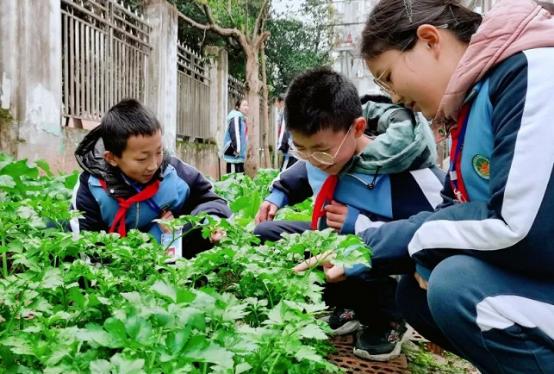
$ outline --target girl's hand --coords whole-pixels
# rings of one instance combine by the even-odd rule
[[[333,266],[330,261],[336,257],[336,253],[332,251],[328,251],[323,253],[305,260],[299,264],[294,267],[293,270],[298,273],[310,269],[319,265],[324,266],[329,265]]]
[[[335,283],[343,281],[346,279],[345,271],[344,266],[333,265],[331,266],[323,266],[323,268],[326,278],[327,282],[331,283]]]

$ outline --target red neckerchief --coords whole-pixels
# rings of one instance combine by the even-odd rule
[[[127,212],[130,207],[135,203],[145,201],[153,197],[157,192],[161,181],[157,180],[147,186],[137,194],[127,199],[120,198],[116,198],[119,208],[117,212],[110,228],[108,232],[112,233],[116,231],[116,227],[118,226],[117,231],[120,235],[122,237],[126,236],[126,226],[125,221]],[[107,190],[107,186],[105,180],[99,179],[100,183],[104,190]]]
[[[327,215],[324,209],[325,205],[332,201],[338,180],[338,175],[331,175],[326,178],[316,198],[312,215],[311,228],[313,230],[317,230],[319,221],[323,217]]]
[[[451,132],[452,143],[450,153],[450,163],[449,174],[451,187],[457,200],[461,202],[465,202],[469,201],[469,198],[463,179],[461,167],[461,163],[463,148],[468,120],[469,118],[470,105],[466,104],[462,108],[458,117],[457,125]]]

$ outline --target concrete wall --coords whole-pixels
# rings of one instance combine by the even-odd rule
[[[60,148],[52,145],[59,144],[63,136],[61,129],[61,99],[62,95],[61,74],[61,37],[50,37],[61,35],[61,13],[59,0],[3,0],[0,15],[0,95],[0,107],[9,110],[18,129],[3,135],[16,137],[8,140],[16,150],[16,157],[34,160],[43,158],[54,162],[60,155]]]
[[[164,145],[166,149],[175,150],[176,141],[177,119],[177,57],[178,25],[178,14],[176,8],[165,0],[148,0],[144,2],[145,8],[145,15],[151,27],[150,42],[152,49],[147,59],[146,70],[145,95],[145,104],[155,112],[164,129]]]
[[[60,0],[2,0],[2,9],[0,13],[0,110],[7,115],[0,122],[0,151],[9,153],[20,159],[25,158],[31,160],[43,159],[51,164],[52,170],[69,172],[78,168],[73,154],[76,147],[88,130],[62,126],[62,40]],[[217,144],[176,142],[177,102],[177,46],[178,14],[176,8],[165,0],[145,0],[145,15],[151,27],[150,42],[152,49],[145,68],[145,104],[153,110],[164,127],[164,145],[185,161],[191,164],[207,175],[218,179],[224,166],[219,160]],[[227,110],[227,92],[228,64],[226,51],[216,47],[211,55],[210,81],[210,108],[212,109],[209,126],[218,132],[216,142],[222,140]]]
[[[191,142],[177,141],[176,148],[176,156],[183,160],[185,162],[195,167],[203,173],[204,175],[209,176],[214,179],[219,179],[222,174],[220,169],[225,167],[224,161],[220,160],[218,153],[218,148],[216,144],[206,144]]]

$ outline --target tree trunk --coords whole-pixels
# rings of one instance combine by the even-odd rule
[[[255,49],[251,46],[251,50],[246,53],[246,93],[249,106],[248,125],[248,146],[247,157],[245,165],[245,171],[248,176],[253,177],[256,175],[260,162],[260,106],[259,93],[260,89],[258,51],[252,50]]]
[[[263,96],[262,109],[262,130],[263,128],[262,137],[262,144],[264,157],[263,162],[263,168],[269,168],[271,164],[271,160],[269,144],[269,134],[270,130],[269,121],[269,104],[267,80],[266,62],[265,45],[262,45],[261,52],[261,62],[262,84],[262,92]]]

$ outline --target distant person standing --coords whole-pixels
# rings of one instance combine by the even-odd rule
[[[246,119],[249,109],[247,99],[240,99],[236,102],[235,107],[228,115],[226,121],[227,124],[224,136],[223,158],[226,163],[226,172],[229,173],[235,172],[240,173],[244,173],[244,163],[246,158],[247,146],[247,128]]]
[[[281,168],[281,171],[283,171],[294,164],[297,160],[296,158],[289,154],[291,138],[289,132],[286,128],[286,123],[284,113],[284,95],[278,95],[276,102],[278,111],[277,132],[277,136],[276,149],[283,154],[283,160]]]

